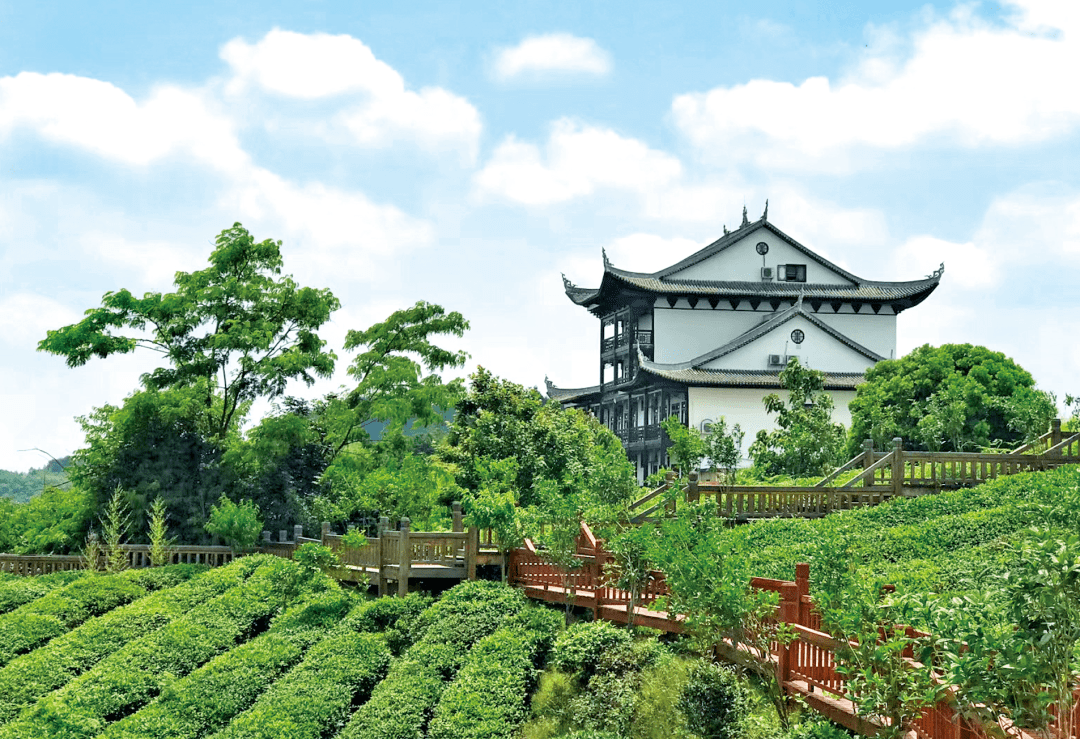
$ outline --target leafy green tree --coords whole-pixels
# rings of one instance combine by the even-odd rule
[[[172,553],[175,539],[168,535],[167,508],[163,498],[159,497],[154,499],[148,515],[148,522],[150,553],[151,562],[153,566],[162,566],[169,563]]]
[[[131,514],[126,504],[124,491],[118,485],[112,494],[101,518],[102,540],[105,559],[105,568],[108,573],[116,573],[122,571],[128,567],[127,555],[121,547],[125,542],[131,523]]]
[[[410,420],[414,428],[443,424],[443,412],[453,407],[462,394],[464,384],[458,379],[445,384],[436,372],[462,366],[468,357],[465,352],[448,350],[432,343],[432,338],[442,336],[462,337],[470,325],[459,312],[446,312],[440,305],[419,301],[413,307],[395,312],[385,320],[362,331],[350,330],[346,336],[344,349],[364,349],[349,365],[348,373],[358,384],[346,393],[329,397],[325,413],[333,457],[355,443],[369,444],[371,440],[369,430],[373,424],[389,424],[389,434],[404,428]]]
[[[844,441],[844,428],[832,422],[831,416],[834,406],[831,396],[824,391],[824,373],[801,366],[797,358],[792,358],[780,375],[780,382],[788,395],[786,403],[777,393],[767,395],[763,400],[767,413],[776,414],[776,429],[771,431],[760,430],[749,450],[756,471],[763,475],[785,474],[795,476],[825,474],[838,464]]]
[[[502,581],[507,582],[507,556],[510,550],[522,546],[530,531],[530,518],[527,511],[519,507],[514,485],[516,474],[516,461],[512,459],[493,460],[486,458],[476,459],[478,478],[481,482],[479,489],[470,493],[465,501],[466,516],[465,522],[468,526],[492,530],[502,559]]]
[[[48,488],[25,503],[16,504],[6,499],[0,499],[0,550],[22,554],[66,554],[78,551],[91,527],[94,517],[91,495],[75,485],[69,488]]]
[[[238,223],[218,234],[208,269],[193,273],[177,272],[172,293],[145,293],[141,299],[125,289],[104,294],[101,307],[90,309],[81,322],[48,332],[38,349],[65,357],[69,367],[79,367],[92,358],[129,353],[141,347],[159,353],[166,364],[142,377],[146,389],[198,388],[207,407],[215,410],[209,421],[210,439],[226,438],[249,403],[257,398],[282,396],[288,381],[298,379],[310,385],[317,377],[329,377],[336,361],[316,332],[340,305],[329,290],[299,287],[290,276],[282,276],[281,241],[257,241]]]
[[[792,637],[791,630],[774,618],[778,602],[778,593],[753,589],[746,553],[726,534],[726,521],[718,515],[714,501],[689,503],[674,515],[659,521],[649,557],[664,572],[671,594],[661,606],[670,613],[685,615],[685,628],[704,652],[726,641],[730,646],[724,657],[733,660],[739,671],[755,673],[760,678],[784,728],[789,724],[788,699],[769,660],[773,642],[789,643]]]
[[[457,467],[459,484],[466,490],[479,490],[482,482],[476,459],[515,459],[517,472],[514,486],[521,506],[540,506],[545,498],[575,498],[583,510],[607,506],[616,506],[629,499],[637,490],[634,470],[617,438],[593,417],[575,409],[563,409],[556,403],[545,403],[539,392],[498,378],[481,367],[471,376],[468,392],[459,403],[445,440],[438,447],[439,456]]]
[[[207,541],[203,528],[213,502],[227,489],[229,481],[222,471],[222,458],[229,445],[237,442],[240,416],[233,415],[233,425],[226,439],[214,438],[213,424],[222,402],[213,395],[208,409],[203,387],[193,386],[159,390],[147,389],[136,391],[119,406],[105,405],[78,419],[84,429],[86,446],[76,452],[68,472],[75,485],[88,493],[94,510],[103,511],[116,487],[124,488],[133,517],[132,540],[140,544],[148,541],[147,523],[151,500],[161,497],[172,514],[176,534],[182,543],[196,544]]]
[[[707,453],[707,446],[697,429],[692,429],[685,426],[680,422],[677,416],[672,416],[661,422],[661,427],[673,444],[667,452],[681,475],[685,476],[692,472],[698,470]]]
[[[263,522],[260,517],[258,509],[249,499],[237,504],[222,495],[218,504],[211,508],[209,519],[205,525],[206,531],[222,539],[237,553],[244,553],[253,549],[263,529]]]
[[[612,557],[612,562],[606,565],[606,575],[614,586],[628,591],[630,595],[627,616],[627,625],[632,627],[635,619],[635,609],[642,594],[653,580],[654,565],[650,557],[655,531],[651,524],[647,523],[639,526],[631,524],[618,526],[605,543],[604,548]]]
[[[1004,354],[968,344],[948,344],[938,347],[922,346],[900,359],[879,362],[866,373],[866,382],[858,387],[855,399],[851,402],[852,424],[848,442],[848,453],[852,456],[860,451],[864,439],[871,438],[877,447],[886,448],[894,437],[902,437],[907,448],[950,451],[965,451],[993,444],[1015,445],[1044,433],[1056,411],[1051,395],[1036,389],[1032,376]]]

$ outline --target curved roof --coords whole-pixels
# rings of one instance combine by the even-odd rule
[[[589,306],[599,302],[605,292],[625,288],[656,296],[687,297],[702,297],[733,300],[750,299],[796,299],[801,295],[812,302],[845,301],[894,304],[897,312],[917,304],[926,298],[938,285],[944,270],[944,265],[922,280],[901,282],[865,280],[824,259],[785,234],[763,219],[732,232],[679,262],[653,274],[636,272],[615,268],[604,255],[604,274],[599,288],[580,288],[563,277],[566,294],[575,304]],[[672,275],[725,250],[758,229],[767,229],[809,258],[850,281],[851,285],[784,282],[701,280],[672,278]]]

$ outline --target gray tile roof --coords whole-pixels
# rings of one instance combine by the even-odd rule
[[[640,365],[643,371],[666,379],[693,385],[706,385],[711,386],[780,388],[779,371],[761,370],[737,370],[689,369],[669,370],[646,360]],[[863,373],[825,373],[825,390],[852,389],[866,381]]]

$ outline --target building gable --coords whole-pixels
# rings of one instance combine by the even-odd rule
[[[811,284],[854,286],[859,284],[859,280],[849,273],[821,257],[781,232],[766,221],[759,221],[726,236],[687,258],[656,274],[663,281],[678,282],[690,280],[765,282],[786,282],[785,278],[790,276],[791,280]],[[772,271],[763,273],[762,267]]]

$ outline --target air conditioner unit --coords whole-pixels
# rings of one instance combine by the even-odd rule
[[[764,281],[771,281],[773,278],[773,268],[769,267],[761,267],[761,279]]]
[[[799,355],[786,355],[784,363],[785,367],[793,359],[799,360],[801,364],[801,359]]]
[[[768,364],[771,366],[784,366],[786,363],[786,359],[784,355],[774,354],[769,354]]]

